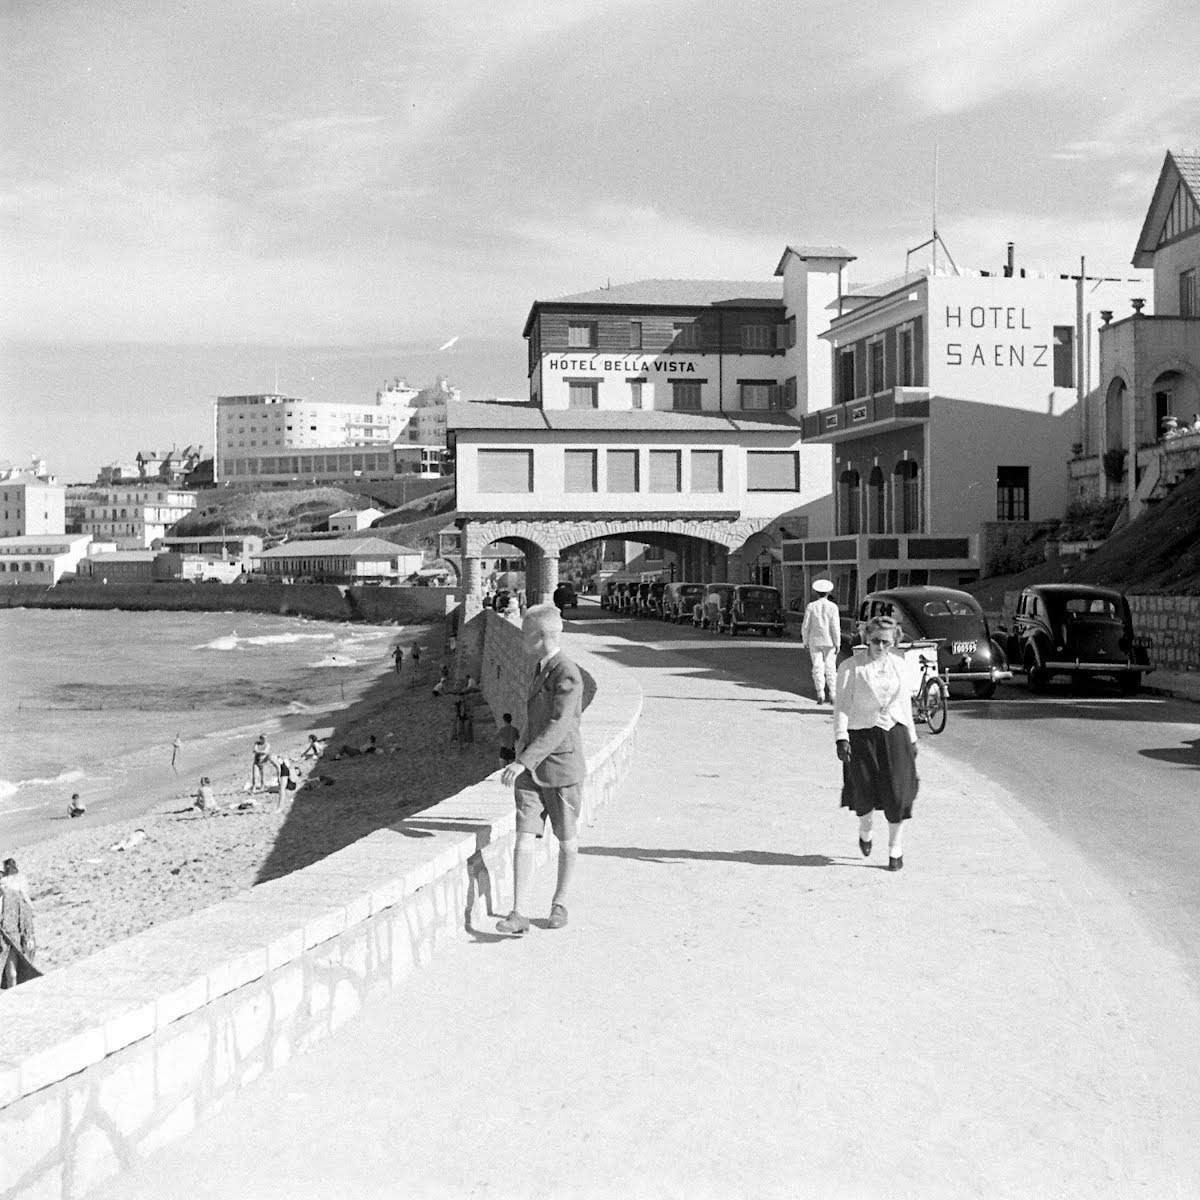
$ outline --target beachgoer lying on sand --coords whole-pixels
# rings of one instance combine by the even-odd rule
[[[124,839],[111,845],[109,849],[115,851],[125,851],[133,849],[146,839],[145,829],[137,828]]]
[[[378,752],[375,735],[371,735],[369,741],[358,748],[349,744],[344,744],[333,757],[335,760],[369,754],[373,754]]]
[[[201,777],[195,799],[195,807],[200,810],[202,814],[208,815],[214,813],[217,807],[215,796],[209,776]]]
[[[68,814],[70,818],[75,818],[86,814],[86,807],[82,801],[79,794],[76,793],[72,795],[68,810]]]

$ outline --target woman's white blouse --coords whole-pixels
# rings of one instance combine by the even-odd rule
[[[915,743],[917,739],[912,713],[911,695],[900,656],[888,652],[878,664],[872,664],[863,652],[842,663],[837,676],[835,710],[835,739],[846,740],[849,729],[863,729],[878,727],[886,730],[902,723],[908,730],[911,741]]]

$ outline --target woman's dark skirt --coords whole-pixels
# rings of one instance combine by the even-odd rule
[[[890,824],[910,819],[919,784],[915,764],[915,756],[907,728],[898,724],[887,730],[877,727],[849,730],[851,758],[843,767],[842,807],[853,809],[860,817],[874,810],[882,810]]]

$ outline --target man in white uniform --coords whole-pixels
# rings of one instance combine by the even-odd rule
[[[812,587],[819,597],[807,605],[801,632],[802,641],[809,652],[816,698],[818,703],[833,703],[836,677],[836,657],[841,638],[840,614],[837,605],[828,597],[834,586],[829,579],[815,580]]]

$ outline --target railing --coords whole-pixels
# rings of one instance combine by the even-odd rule
[[[897,387],[886,392],[845,402],[805,415],[802,422],[802,439],[806,441],[851,433],[856,429],[887,421],[914,422],[929,418],[929,391],[923,388],[903,388]]]

